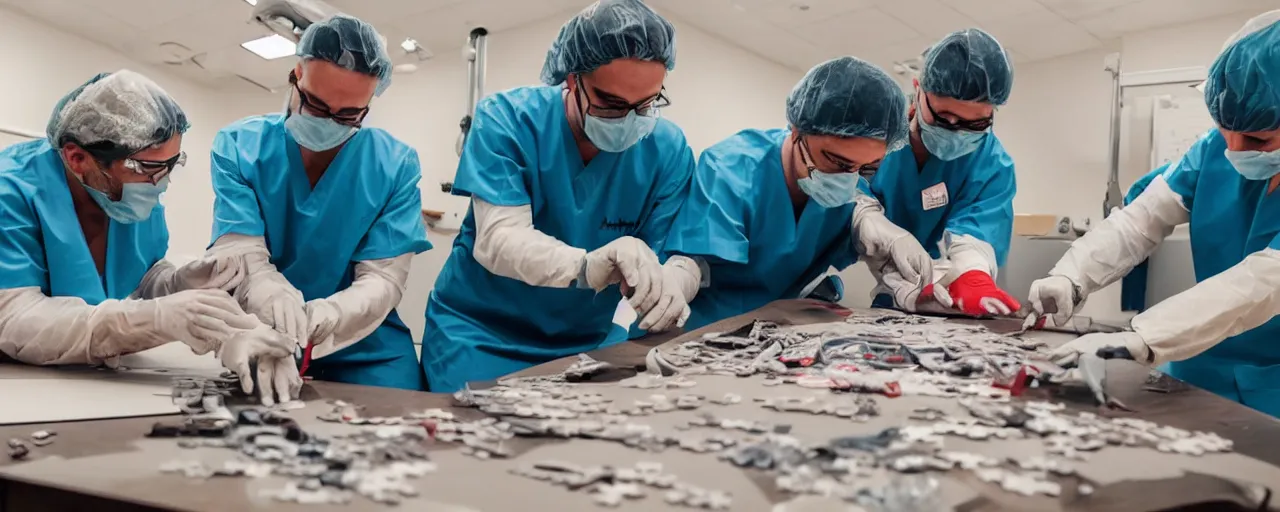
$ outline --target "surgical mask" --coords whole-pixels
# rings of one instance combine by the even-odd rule
[[[1280,174],[1280,150],[1267,152],[1255,151],[1238,151],[1226,150],[1225,155],[1237,172],[1247,179],[1252,180],[1266,180]]]
[[[154,209],[159,202],[160,195],[166,191],[170,179],[166,176],[156,184],[146,183],[126,183],[122,185],[122,193],[120,201],[114,201],[105,193],[90,187],[81,180],[81,184],[93,199],[112,220],[124,224],[131,224],[148,219]]]
[[[857,188],[859,175],[855,173],[826,173],[810,168],[810,175],[797,181],[799,188],[822,207],[827,209],[839,207],[854,201],[858,192]]]
[[[973,152],[978,148],[988,131],[977,132],[964,130],[953,131],[931,125],[918,118],[917,122],[920,128],[923,142],[929,153],[944,161],[951,161]]]
[[[344,143],[352,137],[359,128],[340,124],[331,119],[317,117],[301,112],[289,116],[285,123],[285,127],[298,144],[312,151],[320,152],[332,149]]]
[[[652,116],[642,116],[632,109],[625,117],[617,118],[601,118],[590,115],[584,116],[584,130],[589,140],[599,149],[604,152],[617,153],[623,152],[651,133],[655,128],[658,118],[656,113]]]

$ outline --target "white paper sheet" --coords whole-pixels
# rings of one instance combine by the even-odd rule
[[[149,416],[176,414],[181,411],[172,403],[170,386],[166,385],[77,378],[9,379],[0,379],[0,425],[6,425]]]

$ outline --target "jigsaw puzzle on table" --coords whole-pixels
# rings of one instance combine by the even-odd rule
[[[842,322],[786,327],[760,321],[739,332],[718,334],[650,351],[643,372],[619,382],[591,382],[592,377],[611,371],[613,365],[584,356],[561,374],[505,379],[489,389],[466,389],[455,394],[457,405],[483,412],[481,419],[467,420],[436,408],[401,417],[363,417],[357,405],[337,402],[318,419],[352,427],[353,433],[328,439],[302,432],[277,414],[217,418],[224,429],[211,435],[196,429],[158,432],[152,435],[206,435],[210,438],[183,446],[218,446],[241,451],[245,460],[223,468],[203,468],[176,461],[164,469],[192,476],[276,474],[295,479],[286,488],[272,493],[276,499],[309,503],[347,503],[356,495],[387,504],[416,495],[410,481],[436,469],[418,445],[431,442],[457,444],[477,459],[513,458],[522,464],[511,473],[584,493],[602,507],[643,500],[679,507],[723,510],[734,506],[730,493],[683,483],[677,469],[651,461],[611,466],[586,465],[556,460],[521,460],[520,440],[579,439],[618,443],[644,454],[676,449],[719,459],[727,469],[744,468],[769,472],[777,489],[790,496],[818,495],[841,498],[870,510],[931,510],[938,499],[938,472],[967,471],[1010,492],[1026,495],[1089,495],[1094,485],[1075,474],[1072,463],[1111,446],[1137,447],[1192,456],[1231,450],[1231,442],[1211,433],[1191,432],[1132,418],[1103,416],[1092,411],[1069,412],[1063,404],[1012,398],[1030,387],[1086,381],[1104,406],[1102,366],[1065,370],[1042,361],[1044,346],[1033,340],[993,333],[983,327],[895,313],[863,313]],[[922,395],[959,404],[949,412],[932,406],[914,409],[896,425],[867,433],[816,439],[790,423],[731,418],[722,411],[751,404],[778,413],[828,416],[855,425],[879,418],[886,400]],[[1034,455],[999,458],[948,448],[948,439],[991,442],[1036,440],[1042,448]],[[796,395],[745,396],[735,393],[699,394],[698,379],[756,379],[778,391],[794,385]],[[666,429],[646,420],[682,410],[694,418]],[[617,399],[619,387],[648,394],[644,399]],[[219,406],[204,400],[205,410]]]

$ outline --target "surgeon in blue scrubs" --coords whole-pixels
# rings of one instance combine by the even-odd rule
[[[914,234],[935,258],[945,258],[945,263],[937,265],[936,282],[923,298],[948,292],[956,308],[969,315],[1008,315],[1021,308],[1017,301],[995,285],[996,270],[1006,261],[1012,230],[1015,187],[1014,163],[992,131],[995,109],[1006,102],[1012,88],[1013,74],[1008,54],[992,36],[978,29],[966,29],[948,35],[926,51],[920,78],[913,81],[915,87],[910,109],[911,125],[909,145],[886,156],[879,173],[870,181],[870,190],[882,203],[889,219]],[[877,298],[876,305],[887,306],[885,298]]]
[[[681,130],[659,114],[669,102],[662,82],[675,64],[675,33],[672,25],[638,0],[600,0],[566,22],[548,52],[542,72],[543,85],[497,92],[480,102],[459,165],[452,192],[471,198],[471,207],[427,305],[422,364],[432,391],[453,392],[471,381],[488,380],[551,360],[589,350],[625,336],[611,336],[613,315],[624,293],[640,317],[639,328],[657,332],[680,324],[689,311],[678,284],[692,270],[674,264],[663,266],[657,256],[687,193],[695,160]]]
[[[1030,301],[1037,313],[1044,312],[1043,303],[1051,299],[1058,305],[1052,321],[1061,323],[1071,316],[1084,297],[1118,279],[1150,254],[1177,225],[1190,221],[1191,249],[1197,285],[1148,309],[1132,319],[1133,332],[1085,335],[1057,349],[1053,354],[1060,363],[1072,364],[1081,353],[1097,353],[1105,357],[1125,355],[1149,365],[1165,364],[1170,375],[1274,416],[1280,416],[1280,298],[1280,155],[1280,45],[1280,10],[1253,19],[1210,67],[1204,94],[1206,103],[1217,128],[1206,133],[1183,157],[1148,185],[1138,198],[1075,242],[1046,278],[1033,282]]]
[[[168,232],[160,200],[173,174],[181,175],[185,155],[181,150],[183,134],[190,126],[182,109],[163,89],[142,75],[125,70],[97,75],[59,101],[47,125],[47,138],[16,144],[0,151],[0,354],[28,364],[112,364],[118,357],[175,341],[183,342],[199,355],[217,350],[224,366],[239,373],[246,392],[253,392],[253,374],[248,371],[250,360],[290,355],[292,344],[242,310],[228,293],[243,281],[243,263],[236,258],[200,259],[178,268],[163,258],[168,248]],[[280,390],[283,401],[302,384],[295,371]]]
[[[425,389],[410,333],[395,311],[405,287],[413,255],[430,249],[421,215],[420,168],[416,151],[383,130],[361,126],[373,98],[389,86],[393,66],[381,38],[368,23],[341,14],[308,27],[297,47],[300,60],[289,75],[291,94],[286,112],[245,118],[219,131],[213,143],[211,172],[215,194],[213,247],[244,256],[248,266],[247,282],[236,291],[240,304],[302,347],[302,371],[318,379],[357,384],[419,390]]]
[[[803,287],[832,267],[842,269],[857,261],[859,247],[878,259],[894,260],[915,274],[907,291],[918,294],[933,273],[931,257],[912,235],[887,220],[873,197],[859,196],[858,185],[862,178],[874,176],[887,152],[905,145],[908,135],[906,98],[892,78],[872,64],[848,56],[821,63],[806,74],[786,99],[787,129],[744,130],[701,153],[689,196],[664,247],[670,263],[686,259],[688,268],[704,269],[699,279],[684,283],[692,314],[686,327],[691,329],[754,310],[774,300],[798,297]]]

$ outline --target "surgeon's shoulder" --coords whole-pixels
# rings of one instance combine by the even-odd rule
[[[365,148],[373,158],[386,162],[398,165],[410,159],[417,163],[417,153],[414,148],[382,129],[373,127],[366,127],[361,130],[361,137],[366,138]]]
[[[236,121],[219,130],[217,137],[228,137],[235,142],[250,142],[259,141],[273,133],[279,130],[283,130],[283,124],[284,118],[283,114],[267,114],[246,117]]]
[[[779,149],[789,133],[788,129],[773,129],[769,130],[747,129],[739,132],[703,151],[699,159],[699,172],[735,175],[747,178],[763,171],[767,159],[779,156]]]
[[[54,151],[46,140],[41,139],[11,145],[0,151],[0,201],[8,202],[18,200],[30,202],[39,189],[39,184],[49,171],[47,163],[56,161],[52,155]]]
[[[562,88],[555,86],[523,86],[494,93],[482,99],[477,105],[477,115],[519,124],[531,122],[553,112],[551,109],[558,108],[563,105],[561,100]]]

